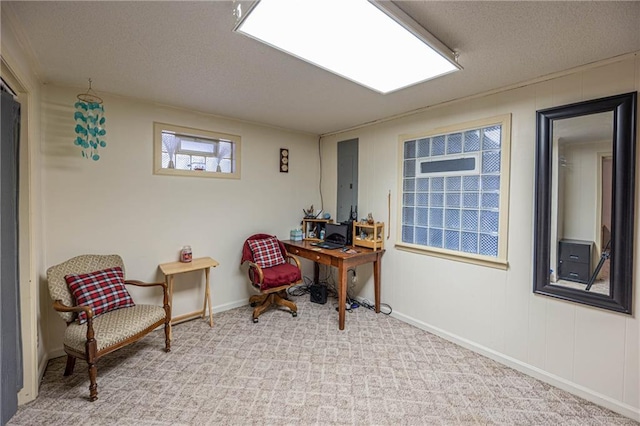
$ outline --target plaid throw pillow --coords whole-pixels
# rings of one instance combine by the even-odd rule
[[[88,305],[92,307],[94,317],[112,310],[127,307],[135,306],[133,301],[124,284],[124,275],[120,266],[99,271],[82,274],[71,274],[64,277],[71,291],[75,298],[77,305]],[[78,321],[81,325],[87,321],[87,314],[83,311],[78,314]]]
[[[249,240],[248,243],[251,249],[255,263],[262,268],[267,268],[279,265],[285,263],[282,253],[279,246],[278,239],[275,237],[268,237],[270,238],[255,240]]]

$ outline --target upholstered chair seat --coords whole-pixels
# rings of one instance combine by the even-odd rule
[[[137,336],[141,329],[144,330],[165,319],[165,311],[163,307],[152,305],[138,305],[131,307],[112,311],[99,316],[93,319],[93,326],[98,352],[122,343]],[[74,322],[67,326],[64,337],[64,346],[75,351],[83,352],[87,341],[86,337],[87,325]]]
[[[282,286],[285,283],[296,283],[301,281],[302,276],[299,267],[294,264],[284,263],[284,264],[262,269],[263,275],[263,279],[259,290],[267,290],[271,288]]]

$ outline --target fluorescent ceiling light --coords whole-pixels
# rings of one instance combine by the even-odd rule
[[[389,1],[375,2],[364,0],[261,0],[254,3],[245,16],[239,16],[239,22],[234,30],[378,92],[387,93],[406,87],[461,69],[451,51],[412,19]]]

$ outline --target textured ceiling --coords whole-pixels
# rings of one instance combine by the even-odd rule
[[[42,82],[85,88],[90,76],[96,92],[107,92],[270,125],[320,134],[339,130],[428,106],[502,87],[596,61],[640,50],[640,2],[464,2],[400,1],[394,2],[449,47],[460,52],[461,71],[386,95],[380,95],[241,35],[233,32],[232,1],[94,2],[2,2],[2,12],[25,38],[25,47]]]
[[[613,138],[613,112],[607,112],[563,119],[553,121],[553,127],[552,132],[554,140],[561,139],[564,145],[571,144],[586,144],[607,141],[611,142]]]

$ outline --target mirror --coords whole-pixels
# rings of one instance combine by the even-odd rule
[[[534,237],[534,292],[571,301],[625,313],[632,314],[632,286],[634,219],[636,112],[637,93],[624,94],[537,111],[536,187]]]

